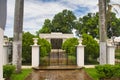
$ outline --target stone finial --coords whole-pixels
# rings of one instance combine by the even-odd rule
[[[82,45],[82,38],[79,38],[79,45]]]
[[[37,42],[38,42],[38,38],[33,38],[34,45],[38,45]]]

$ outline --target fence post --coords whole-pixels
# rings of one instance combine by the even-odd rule
[[[114,65],[115,63],[115,46],[113,45],[108,45],[107,48],[107,64],[111,64]]]
[[[40,58],[39,53],[39,45],[37,45],[37,42],[38,38],[33,38],[34,42],[34,45],[32,45],[32,67],[38,67],[39,65],[39,59],[40,61],[39,56]]]
[[[80,44],[78,45],[77,46],[77,66],[83,67],[84,65],[84,48],[85,46]]]

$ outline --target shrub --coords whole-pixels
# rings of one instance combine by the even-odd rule
[[[10,80],[11,75],[12,75],[15,70],[15,66],[7,64],[8,65],[4,65],[3,68],[3,77],[7,79],[5,80]]]
[[[66,40],[62,45],[62,48],[64,51],[65,49],[69,56],[70,54],[71,56],[75,54],[76,51],[74,50],[76,49],[75,46],[79,44],[78,39],[76,38],[70,38]]]
[[[107,64],[103,65],[99,65],[94,68],[97,70],[98,76],[100,79],[107,79],[116,78],[120,77],[120,65],[114,65]]]
[[[23,43],[22,48],[22,60],[23,64],[27,64],[26,63],[28,64],[31,63],[31,45],[33,45],[33,38],[35,38],[36,36],[28,32],[24,32],[26,33],[23,33],[23,36],[22,45]],[[51,45],[47,40],[39,38],[40,37],[37,37],[38,39],[38,45],[40,45],[40,53],[42,57],[48,55],[48,53],[49,53],[51,49]]]
[[[42,38],[43,39],[39,38],[38,41],[39,46],[40,44],[40,53],[41,57],[47,56],[48,54],[49,52],[50,54],[51,49],[51,45],[47,40]]]
[[[36,37],[32,34],[28,32],[27,32],[23,33],[22,37],[23,35],[22,42],[22,62],[23,64],[28,63],[26,64],[31,63],[31,46],[29,45],[33,45],[33,38]]]
[[[82,36],[83,40],[82,39],[82,44],[85,45],[85,63],[90,63],[91,61],[91,63],[96,61],[97,63],[97,59],[99,55],[99,45],[96,40],[93,40],[95,39],[91,36],[87,34],[83,34]]]

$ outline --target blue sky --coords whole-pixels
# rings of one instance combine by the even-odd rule
[[[35,32],[39,30],[42,26],[44,22],[44,20],[48,18],[48,19],[52,19],[56,13],[60,12],[65,9],[67,9],[73,11],[73,12],[76,16],[78,18],[83,16],[90,12],[92,12],[93,13],[98,11],[98,0],[23,0],[25,1],[24,4],[24,18],[23,27],[23,31],[28,31],[34,34],[35,34]],[[7,14],[7,20],[5,32],[4,34],[10,37],[14,36],[13,35],[13,30],[14,18],[14,14],[15,0],[8,0],[7,5],[8,3],[7,7],[8,5]],[[112,3],[120,3],[120,0],[112,0]],[[118,16],[120,16],[119,13]],[[120,13],[120,8],[119,11]]]

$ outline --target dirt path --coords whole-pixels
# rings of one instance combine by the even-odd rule
[[[33,70],[32,73],[24,80],[92,80],[84,70],[85,69],[78,69],[80,70],[76,69],[78,70]]]

